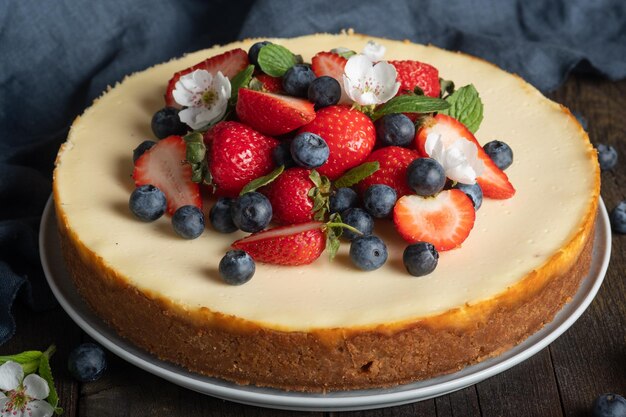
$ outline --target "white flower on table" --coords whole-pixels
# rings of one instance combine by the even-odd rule
[[[368,106],[381,104],[386,102],[395,96],[399,89],[400,84],[397,80],[397,73],[395,68],[390,64],[384,61],[374,63],[371,59],[364,55],[358,54],[349,58],[344,69],[343,80],[344,88],[348,96],[356,103],[363,106]]]
[[[373,61],[377,62],[382,60],[386,51],[386,47],[371,40],[368,41],[363,50],[362,53]]]
[[[48,397],[50,390],[47,382],[37,374],[30,374],[24,378],[24,372],[22,366],[13,361],[9,361],[0,366],[0,417],[51,417],[54,411],[53,407],[47,402],[43,400]]]
[[[425,144],[425,150],[429,156],[437,161],[442,165],[447,177],[456,182],[470,185],[476,183],[476,178],[482,174],[485,168],[484,164],[478,157],[478,150],[475,144],[460,137],[446,142],[442,139],[442,135],[434,132],[428,134]]]
[[[172,94],[176,102],[182,106],[188,107],[179,112],[179,119],[195,130],[203,128],[212,122],[221,119],[225,114],[231,93],[231,85],[229,80],[220,72],[214,75],[205,70],[196,70],[180,77],[176,84]]]

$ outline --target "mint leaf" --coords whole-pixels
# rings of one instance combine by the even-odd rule
[[[38,373],[48,384],[50,391],[47,401],[55,408],[55,414],[60,414],[64,411],[61,408],[57,407],[59,400],[57,392],[55,387],[53,378],[51,370],[49,363],[49,357],[52,353],[48,354],[43,354],[40,359],[39,368]]]
[[[380,167],[378,160],[373,162],[367,162],[349,170],[334,182],[335,188],[350,187],[356,184],[371,175],[378,170]]]
[[[398,113],[429,113],[446,109],[451,105],[443,99],[420,95],[402,95],[393,98],[389,101],[375,110],[372,117],[375,120],[387,114]]]
[[[478,93],[474,86],[471,84],[461,88],[446,98],[446,101],[450,104],[449,108],[439,112],[448,115],[463,123],[473,134],[478,130],[483,118],[483,105]]]
[[[258,57],[258,63],[262,71],[267,74],[274,77],[282,77],[285,73],[288,70],[296,64],[296,57],[286,48],[276,44],[267,44],[261,48]]]
[[[248,87],[252,79],[252,75],[254,71],[254,65],[249,65],[243,70],[238,73],[230,80],[231,86],[231,93],[230,102],[235,103],[238,97],[238,92],[240,88]]]
[[[256,190],[270,183],[276,179],[284,170],[284,165],[281,165],[270,173],[264,176],[254,179],[244,186],[240,193],[240,196],[245,194]]]
[[[14,355],[0,356],[0,365],[6,362],[11,361],[15,362],[19,364],[25,364],[29,362],[38,361],[43,353],[40,351],[27,351]]]

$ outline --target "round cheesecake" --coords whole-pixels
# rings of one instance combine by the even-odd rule
[[[59,152],[54,173],[54,200],[65,261],[78,289],[96,313],[130,341],[158,356],[203,374],[241,383],[304,391],[360,389],[395,385],[454,371],[512,347],[548,323],[575,292],[589,267],[600,184],[597,158],[586,133],[566,109],[548,99],[520,78],[479,59],[429,46],[344,33],[271,40],[304,57],[306,63],[318,52],[342,46],[359,52],[371,38],[386,47],[385,59],[412,59],[435,65],[442,78],[453,80],[457,86],[474,84],[484,104],[484,119],[475,136],[481,144],[497,139],[509,143],[516,158],[506,172],[517,193],[510,200],[486,200],[477,212],[474,228],[461,248],[440,253],[438,268],[427,277],[410,277],[402,264],[403,243],[390,221],[378,221],[375,232],[388,244],[389,260],[382,268],[368,273],[357,269],[350,263],[347,243],[343,243],[333,263],[325,255],[308,266],[288,267],[257,263],[254,278],[243,286],[229,286],[219,278],[218,263],[233,242],[246,234],[220,234],[209,228],[196,240],[183,240],[174,233],[167,215],[152,223],[139,222],[128,209],[128,198],[134,188],[132,150],[141,142],[152,137],[150,117],[163,106],[163,94],[170,76],[207,58],[237,47],[246,50],[257,40],[249,40],[200,51],[134,74],[106,92],[74,122],[67,140]],[[213,201],[205,200],[205,212]]]

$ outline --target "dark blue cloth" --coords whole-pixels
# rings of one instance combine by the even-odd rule
[[[623,0],[519,1],[478,0],[418,1],[315,0],[297,1],[278,0],[242,1],[214,0],[99,0],[4,0],[0,5],[0,345],[12,336],[15,330],[10,308],[19,292],[32,308],[49,308],[51,297],[46,288],[38,257],[37,238],[39,218],[51,188],[50,182],[55,154],[73,119],[109,85],[122,80],[124,75],[190,51],[246,37],[284,37],[320,32],[337,32],[348,27],[370,35],[427,43],[480,56],[520,75],[545,92],[556,88],[572,70],[598,73],[611,79],[626,77],[626,4]]]

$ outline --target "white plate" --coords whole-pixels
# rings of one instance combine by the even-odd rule
[[[135,346],[121,337],[94,314],[78,294],[63,262],[57,230],[52,196],[47,204],[42,217],[39,240],[41,259],[49,285],[61,305],[73,320],[87,333],[110,351],[129,362],[149,372],[188,389],[223,399],[258,406],[292,410],[315,411],[340,411],[370,409],[394,406],[432,398],[464,388],[504,371],[534,355],[553,341],[570,327],[580,316],[592,301],[602,282],[607,269],[611,250],[611,238],[610,225],[604,202],[600,201],[594,241],[593,256],[590,272],[571,301],[556,316],[553,321],[519,345],[500,355],[452,374],[392,388],[335,392],[324,394],[288,392],[273,389],[243,386],[193,373],[173,364],[159,360],[151,354]]]

